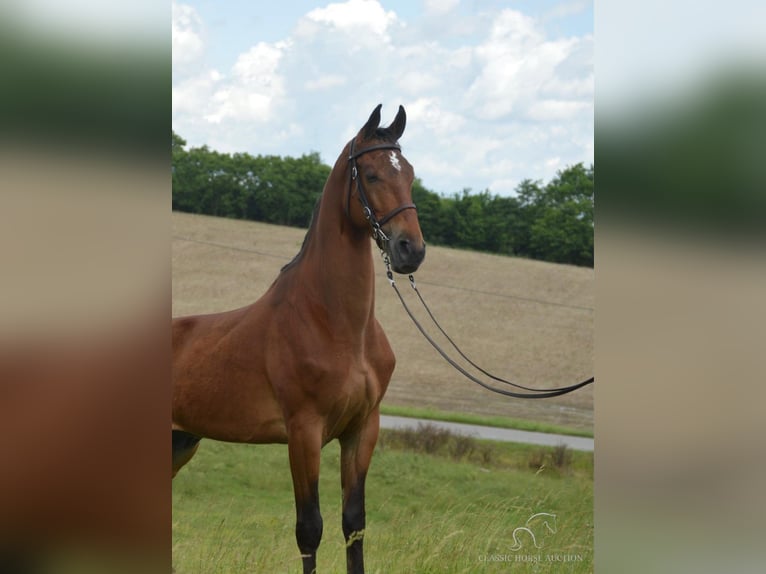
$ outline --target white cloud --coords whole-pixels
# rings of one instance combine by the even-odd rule
[[[528,97],[531,90],[536,90],[542,81],[542,69],[539,62],[542,38],[532,19],[518,12],[510,10],[504,10],[495,21],[486,41],[475,49],[475,55],[481,63],[482,69],[469,88],[468,93],[469,100],[480,109],[480,117],[488,119],[497,119],[516,111],[520,99]]]
[[[305,82],[305,88],[309,91],[317,91],[324,90],[345,85],[347,83],[347,79],[343,76],[336,74],[327,74]]]
[[[582,112],[592,108],[592,103],[585,101],[557,100],[550,99],[533,102],[530,105],[527,112],[528,117],[535,120],[548,121],[554,121],[569,120],[575,118]]]
[[[562,19],[582,12],[592,4],[592,1],[582,0],[571,0],[557,4],[552,7],[543,15],[543,19]]]
[[[568,78],[558,75],[549,79],[543,87],[545,92],[556,94],[567,95],[571,97],[589,101],[592,101],[595,89],[594,75],[592,73],[583,76]]]
[[[426,93],[433,93],[442,86],[442,78],[428,72],[416,70],[409,70],[403,72],[396,80],[397,85],[404,93],[415,95]]]
[[[545,159],[545,164],[547,168],[554,169],[558,169],[561,164],[561,159],[558,157],[554,157],[546,160]]]
[[[232,69],[232,75],[229,81],[212,95],[213,110],[204,117],[207,121],[217,124],[227,118],[243,121],[265,122],[272,118],[274,108],[285,92],[284,80],[278,71],[279,64],[285,52],[290,46],[289,42],[279,42],[275,44],[260,42],[239,56]]]
[[[404,152],[427,187],[438,192],[453,193],[465,187],[508,195],[523,178],[548,180],[563,166],[593,160],[593,36],[550,38],[541,22],[514,10],[491,11],[467,16],[454,10],[455,2],[443,3],[435,25],[427,29],[425,21],[406,21],[374,0],[350,0],[310,11],[296,21],[292,31],[280,41],[255,43],[219,72],[201,65],[206,27],[193,12],[174,18],[178,29],[188,31],[186,57],[196,54],[197,69],[190,75],[174,78],[173,95],[174,130],[194,145],[207,144],[218,150],[269,154],[298,155],[317,149],[325,162],[333,164],[344,142],[360,128],[375,105],[384,103],[382,124],[390,122],[399,104],[405,105],[409,121],[402,141]],[[445,33],[459,28],[467,33]]]
[[[407,107],[408,120],[412,123],[420,124],[420,130],[433,132],[438,135],[445,135],[459,130],[465,123],[465,119],[456,113],[444,110],[441,107],[439,101],[434,98],[421,98],[409,103]]]
[[[583,109],[581,101],[568,101],[571,97],[565,89],[574,84],[582,95],[589,87],[579,78],[562,82],[558,79],[559,67],[578,49],[581,39],[567,38],[556,40],[547,40],[541,27],[530,17],[512,10],[503,10],[495,20],[487,40],[475,49],[483,68],[468,90],[468,98],[480,111],[479,116],[485,119],[497,120],[509,116],[543,119],[547,115],[565,119],[569,112]]]
[[[197,61],[203,53],[204,47],[202,36],[202,21],[196,10],[190,6],[181,4],[174,1],[172,7],[171,31],[172,35],[172,63],[175,74],[180,67]]]
[[[377,35],[385,37],[390,24],[396,22],[397,18],[394,11],[386,12],[377,0],[349,0],[343,3],[332,3],[323,8],[317,8],[306,14],[306,18],[311,21],[330,25],[339,29],[350,31],[354,31],[359,34],[371,31]]]
[[[222,75],[215,70],[209,70],[178,82],[173,86],[172,93],[172,110],[174,115],[179,114],[186,114],[189,116],[194,116],[198,113],[209,109],[216,84],[222,80]]]
[[[290,45],[285,42],[271,44],[260,42],[239,56],[233,68],[234,75],[244,84],[257,85],[268,85],[277,71],[278,66],[284,52]]]
[[[427,12],[431,14],[443,14],[452,11],[458,5],[460,0],[425,0],[424,5]]]

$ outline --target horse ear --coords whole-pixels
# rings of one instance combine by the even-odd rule
[[[383,104],[378,104],[378,106],[374,109],[367,122],[362,129],[363,135],[363,139],[369,139],[373,137],[380,123],[381,114],[380,111]]]
[[[405,109],[400,104],[397,115],[392,123],[387,129],[391,131],[392,135],[394,136],[394,140],[398,140],[404,132],[406,124],[406,114]]]

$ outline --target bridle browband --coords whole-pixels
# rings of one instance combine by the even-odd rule
[[[349,187],[346,204],[346,215],[350,215],[350,201],[354,180],[356,180],[357,191],[364,215],[370,224],[373,238],[382,250],[382,244],[388,243],[389,237],[382,231],[382,226],[404,210],[411,209],[417,209],[415,203],[406,203],[397,207],[378,219],[366,195],[359,176],[356,159],[362,155],[372,151],[385,149],[401,151],[399,143],[387,143],[374,145],[355,151],[355,139],[351,139],[348,159],[351,166]]]

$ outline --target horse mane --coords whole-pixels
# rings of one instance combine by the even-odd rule
[[[284,272],[296,265],[303,255],[308,242],[308,240],[315,226],[317,220],[322,197],[323,194],[318,197],[314,207],[310,224],[302,243],[300,249],[293,259],[281,268],[280,273]]]

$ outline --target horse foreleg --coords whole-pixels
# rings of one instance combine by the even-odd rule
[[[293,423],[288,430],[288,448],[296,505],[296,539],[302,558],[304,574],[312,574],[316,572],[316,553],[322,537],[323,523],[320,511],[318,486],[321,444],[321,431]]]
[[[379,432],[379,414],[377,409],[368,419],[360,431],[349,436],[341,437],[341,476],[343,495],[342,526],[346,542],[347,570],[348,574],[362,574],[364,570],[363,545],[366,523],[365,500],[365,480]]]

